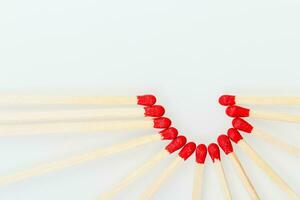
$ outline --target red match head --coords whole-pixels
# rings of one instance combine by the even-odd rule
[[[240,118],[236,118],[234,119],[233,119],[232,123],[233,127],[239,130],[249,133],[251,133],[253,129],[253,126],[246,121]]]
[[[154,105],[152,106],[144,107],[145,113],[144,113],[146,117],[160,117],[164,115],[165,114],[165,110],[163,106],[158,105]]]
[[[171,141],[172,142],[168,144],[165,149],[171,154],[172,153],[180,149],[185,145],[187,140],[185,136],[178,136],[178,137]]]
[[[205,161],[207,154],[207,149],[206,145],[202,144],[201,144],[197,146],[196,151],[196,162],[200,164],[204,164],[205,162]]]
[[[233,148],[230,140],[228,136],[226,135],[220,135],[217,140],[219,145],[225,153],[226,155],[233,152]]]
[[[156,102],[156,97],[153,95],[140,95],[142,96],[137,96],[137,104],[140,105],[147,106],[151,106],[155,104]]]
[[[178,130],[176,128],[172,127],[165,129],[159,132],[162,137],[163,140],[172,140],[176,138],[178,134]]]
[[[227,106],[226,113],[227,115],[231,117],[249,117],[250,110],[249,109],[238,106],[229,106],[228,108]]]
[[[237,129],[233,128],[229,128],[231,129],[228,129],[227,134],[230,139],[231,140],[236,143],[237,143],[241,140],[243,140],[243,138]]]
[[[181,150],[178,155],[184,160],[188,159],[194,152],[196,148],[196,144],[194,142],[190,142],[186,144]]]
[[[153,127],[156,128],[161,129],[161,128],[165,129],[170,127],[171,125],[171,120],[168,118],[164,117],[161,117],[153,119]]]
[[[214,143],[211,143],[208,147],[208,151],[211,158],[214,163],[216,159],[218,160],[222,159],[220,157],[220,150],[218,145]]]
[[[219,103],[224,106],[229,106],[234,105],[236,104],[235,100],[235,96],[231,95],[222,95],[219,99]]]

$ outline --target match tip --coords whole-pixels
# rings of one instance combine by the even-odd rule
[[[165,149],[171,154],[172,153],[180,149],[186,144],[187,140],[185,136],[179,136],[177,137],[168,144]]]
[[[220,157],[220,151],[219,146],[215,143],[211,143],[208,147],[208,151],[211,158],[214,163],[216,159],[218,160],[222,159]]]
[[[171,120],[169,118],[163,117],[159,117],[161,118],[157,118],[153,119],[153,127],[156,128],[160,128],[158,129],[163,128],[165,129],[170,127],[171,125]]]
[[[147,106],[151,106],[155,104],[156,102],[156,97],[153,95],[140,95],[142,96],[137,96],[137,104],[140,105]]]
[[[206,159],[207,153],[207,149],[206,145],[202,144],[201,144],[197,146],[196,151],[196,162],[200,164],[204,164]]]
[[[159,105],[152,105],[154,106],[150,106],[144,107],[145,113],[144,113],[146,117],[160,117],[164,115],[165,114],[165,110],[163,106]]]
[[[172,127],[165,129],[159,132],[162,137],[163,140],[171,140],[175,139],[178,135],[178,130],[176,128]]]
[[[249,113],[250,111],[249,109],[238,106],[229,106],[228,108],[227,106],[226,113],[227,115],[231,117],[249,117]]]
[[[231,95],[222,95],[219,99],[219,103],[224,106],[231,106],[236,104],[235,100],[235,96]]]
[[[184,160],[187,160],[194,152],[196,148],[196,144],[194,142],[190,142],[186,144],[181,150],[178,155]]]
[[[237,118],[233,119],[232,123],[233,127],[239,130],[249,133],[251,133],[253,129],[253,126],[251,124],[244,120],[240,118]]]
[[[226,135],[220,135],[217,140],[219,145],[223,151],[224,151],[226,155],[233,152],[233,148],[230,140],[228,136]]]
[[[237,143],[241,140],[243,139],[243,138],[237,129],[233,128],[229,128],[231,129],[228,129],[227,134],[230,139],[231,140],[236,143]]]

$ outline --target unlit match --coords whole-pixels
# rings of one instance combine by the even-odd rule
[[[166,179],[174,173],[176,173],[175,172],[181,164],[183,164],[185,160],[189,158],[194,152],[196,148],[196,144],[192,142],[189,142],[182,148],[178,155],[174,160],[174,161],[170,163],[170,164],[156,179],[146,190],[141,196],[141,197],[137,199],[142,200],[148,200],[152,198],[154,194],[158,191],[161,186],[166,180]]]
[[[268,97],[244,96],[224,95],[219,98],[219,103],[222,105],[226,106],[230,106],[238,104],[244,104],[263,105],[300,105],[300,97]]]
[[[70,167],[101,158],[107,156],[122,152],[130,149],[157,141],[162,140],[168,140],[176,138],[177,132],[172,129],[167,129],[159,134],[155,134],[144,136],[134,139],[130,140],[126,142],[110,146],[111,147],[102,148],[85,153],[80,155],[76,155],[72,157],[61,160],[56,161],[49,163],[39,165],[27,170],[21,171],[12,175],[0,176],[0,186],[3,186],[12,183],[20,181],[33,177],[41,175],[52,172],[58,171],[68,167]]]
[[[221,148],[224,152],[230,159],[235,168],[238,173],[238,175],[243,183],[250,196],[252,200],[258,200],[260,199],[255,189],[245,171],[236,154],[234,153],[232,145],[228,136],[226,135],[220,135],[218,138],[218,143]],[[228,132],[235,131],[237,131],[234,129],[229,129]]]
[[[223,167],[221,162],[220,151],[218,144],[212,143],[208,146],[208,151],[211,158],[213,162],[213,166],[214,165],[220,181],[221,183],[222,189],[224,194],[224,198],[227,200],[231,200],[232,198],[232,196],[229,187],[228,182],[225,175]]]
[[[300,199],[300,198],[280,176],[263,160],[246,142],[243,138],[238,131],[232,131],[227,133],[230,139],[234,142],[251,158],[270,178],[275,183],[293,199],[298,200]]]
[[[277,147],[291,154],[295,155],[300,156],[300,148],[287,143],[278,138],[258,129],[253,127],[251,124],[244,120],[240,118],[235,118],[232,122],[233,127],[239,130],[243,131],[247,133],[251,133],[253,136]]]
[[[152,169],[155,166],[162,160],[169,155],[176,151],[180,149],[184,146],[186,142],[186,138],[183,136],[178,136],[178,137],[174,139],[171,143],[167,145],[165,149],[155,155],[142,165],[138,168],[133,171],[112,188],[106,192],[100,197],[99,196],[98,200],[110,200],[114,198],[119,192],[126,188],[130,184],[134,182],[134,181],[142,176]]]

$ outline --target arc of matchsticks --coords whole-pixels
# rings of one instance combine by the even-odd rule
[[[221,183],[222,189],[224,194],[224,198],[227,200],[231,200],[232,198],[232,196],[229,187],[228,182],[225,175],[223,167],[221,162],[220,151],[219,146],[215,143],[211,143],[208,147],[208,151],[211,158],[215,167],[215,169],[218,175],[219,179]]]
[[[178,136],[178,137],[171,141],[171,143],[167,145],[165,149],[156,154],[146,162],[138,168],[133,171],[123,179],[116,185],[99,197],[98,200],[111,200],[115,195],[137,179],[139,178],[146,173],[163,159],[169,155],[182,148],[186,143],[186,138],[183,136]]]
[[[139,199],[140,200],[148,200],[152,198],[152,197],[161,186],[166,180],[169,176],[173,174],[180,165],[193,154],[196,148],[196,144],[193,142],[189,142],[182,148],[177,157],[177,158],[174,159],[167,168],[165,168],[162,172],[157,178],[144,192]]]
[[[0,95],[0,104],[20,104],[24,105],[33,104],[61,104],[65,105],[66,104],[75,104],[86,105],[90,104],[99,105],[136,105],[151,106],[156,103],[156,96],[148,94],[147,95],[131,96],[116,97],[110,96],[37,96],[15,95]]]
[[[76,133],[85,132],[95,132],[113,130],[127,130],[148,129],[155,128],[160,129],[164,129],[170,127],[171,123],[171,119],[164,117],[151,119],[133,120],[124,120],[112,121],[114,120],[106,121],[79,122],[59,122],[31,124],[19,124],[15,126],[4,124],[0,125],[0,136],[17,135],[38,135],[58,133],[71,133],[78,132]]]
[[[224,152],[230,159],[232,163],[237,171],[240,178],[243,183],[251,198],[253,200],[253,199],[258,200],[260,199],[255,189],[246,173],[237,156],[234,152],[232,145],[228,136],[226,135],[220,135],[217,140],[219,145]],[[230,129],[229,129],[228,131],[235,131]]]
[[[239,106],[228,106],[226,110],[226,114],[231,117],[248,117],[258,119],[272,120],[279,121],[289,122],[300,123],[300,116],[287,114],[282,113],[278,113],[262,111],[251,109],[246,108]]]
[[[219,103],[222,105],[226,106],[230,106],[238,104],[244,104],[263,105],[300,105],[300,97],[267,97],[247,96],[242,96],[226,95],[222,95],[219,99]]]
[[[261,139],[268,143],[273,145],[291,154],[295,155],[300,156],[300,148],[287,143],[278,138],[271,135],[265,132],[253,127],[251,124],[244,120],[240,118],[234,118],[232,122],[233,127],[244,132],[249,133],[250,133],[255,137],[259,139]]]
[[[293,199],[298,200],[300,199],[300,198],[286,182],[269,166],[246,142],[240,134],[236,129],[232,129],[232,131],[228,132],[228,134],[229,138],[239,146],[255,163],[260,167],[263,172],[269,176],[271,180],[275,183]]]
[[[30,169],[24,170],[11,175],[0,176],[0,186],[2,186],[15,182],[27,179],[32,177],[37,176],[56,171],[61,170],[65,168],[81,164],[92,160],[99,159],[106,156],[111,155],[125,151],[134,148],[161,140],[172,140],[177,137],[178,131],[174,128],[169,128],[162,131],[158,134],[154,134],[140,137],[121,143],[104,148],[97,149],[89,152],[64,159],[36,166]]]
[[[164,115],[165,111],[164,107],[157,105],[149,106],[142,108],[138,107],[128,108],[98,109],[78,110],[70,110],[40,111],[30,112],[26,111],[20,112],[0,112],[0,123],[20,122],[23,123],[45,121],[58,121],[67,120],[82,119],[105,118],[109,118],[128,117],[126,118],[135,117],[161,117]]]
[[[202,182],[204,167],[205,162],[207,154],[207,148],[205,144],[201,144],[197,146],[196,151],[196,162],[194,176],[193,191],[192,196],[192,200],[197,200],[201,199],[202,193]]]

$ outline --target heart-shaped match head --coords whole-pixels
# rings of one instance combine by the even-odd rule
[[[204,164],[206,159],[207,153],[207,148],[205,144],[201,144],[197,146],[196,151],[196,162],[200,164]]]
[[[178,136],[178,137],[171,141],[165,148],[170,154],[180,149],[186,144],[187,140],[185,136]]]
[[[184,160],[187,160],[194,152],[196,148],[196,144],[194,142],[190,142],[186,144],[181,150],[178,155]]]
[[[237,118],[233,119],[232,123],[233,127],[239,130],[249,133],[251,133],[253,129],[253,126],[251,124],[244,120],[240,118]]]
[[[208,147],[208,151],[211,158],[214,163],[215,161],[216,160],[221,160],[220,155],[220,151],[219,146],[215,143],[211,143]]]
[[[162,140],[171,140],[175,139],[178,135],[178,130],[176,128],[172,127],[165,129],[159,132],[162,138]]]
[[[165,129],[170,127],[172,122],[171,121],[169,118],[164,117],[161,117],[153,119],[153,127],[156,128],[161,129],[161,128]]]
[[[160,117],[164,115],[165,114],[165,110],[163,106],[159,105],[152,105],[154,106],[150,106],[144,107],[145,113],[143,114],[147,117]]]
[[[245,107],[235,106],[229,106],[228,108],[227,106],[226,113],[227,115],[231,117],[249,117],[250,109],[244,108]]]
[[[151,106],[155,104],[156,102],[156,97],[153,95],[148,95],[150,94],[146,95],[137,96],[137,104],[140,105],[147,106]]]
[[[243,140],[243,138],[237,129],[233,128],[229,128],[231,129],[228,129],[227,134],[230,139],[231,140],[236,143],[238,144],[239,141]]]
[[[231,106],[236,104],[235,100],[235,96],[231,95],[222,95],[219,99],[219,103],[224,106]]]
[[[233,148],[230,140],[228,136],[226,135],[220,135],[217,140],[219,145],[226,155],[227,155],[233,152]]]

